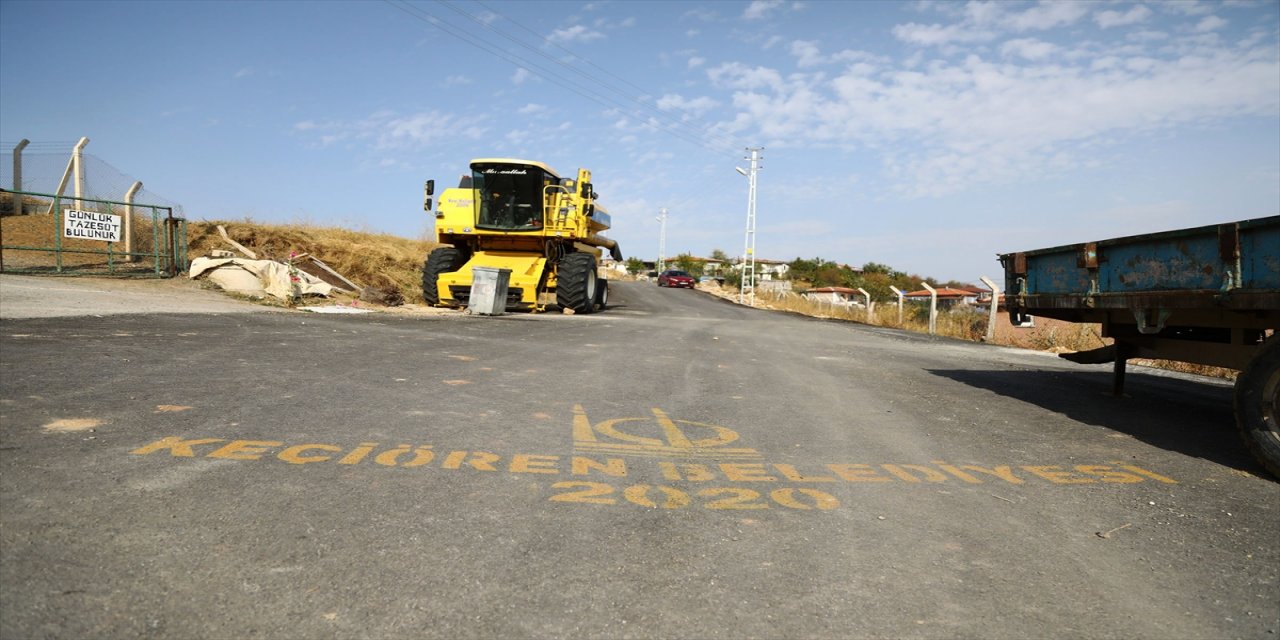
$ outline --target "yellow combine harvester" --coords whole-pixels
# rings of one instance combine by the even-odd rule
[[[544,163],[515,159],[477,159],[470,162],[471,176],[463,176],[458,187],[443,191],[435,212],[437,241],[449,245],[430,252],[423,269],[423,294],[428,305],[467,306],[475,266],[511,270],[506,306],[510,310],[542,310],[551,304],[580,313],[589,313],[608,305],[608,282],[597,274],[602,249],[609,249],[614,260],[623,260],[616,242],[599,234],[610,228],[611,218],[597,203],[589,169],[579,169],[575,178],[563,178]],[[424,208],[430,212],[435,181],[427,181]]]

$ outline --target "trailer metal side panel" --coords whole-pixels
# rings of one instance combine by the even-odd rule
[[[1269,227],[1260,226],[1241,230],[1240,246],[1242,278],[1246,288],[1280,290],[1280,224],[1275,224]]]
[[[1280,215],[1244,221],[1049,248],[1001,255],[1000,259],[1005,268],[1008,309],[1022,313],[1070,318],[1056,310],[1191,308],[1280,311]]]
[[[1152,241],[1099,246],[1099,261],[1098,278],[1099,290],[1106,293],[1216,289],[1223,285],[1228,267],[1218,255],[1216,230],[1211,234],[1198,234]]]

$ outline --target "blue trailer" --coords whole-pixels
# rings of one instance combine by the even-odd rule
[[[999,255],[1005,272],[1006,306],[1014,325],[1025,324],[1032,315],[1102,325],[1103,336],[1115,340],[1111,346],[1062,357],[1081,363],[1114,362],[1113,393],[1122,394],[1126,360],[1134,357],[1165,359],[1241,370],[1235,386],[1235,418],[1247,446],[1268,470],[1280,478],[1280,286],[1280,215],[1228,223]]]

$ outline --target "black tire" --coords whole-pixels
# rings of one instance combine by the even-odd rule
[[[466,262],[462,252],[455,247],[448,246],[437,248],[430,253],[424,264],[422,280],[423,297],[428,305],[436,305],[440,303],[440,299],[438,287],[438,279],[441,274],[459,270]]]
[[[577,313],[590,313],[593,309],[596,300],[597,288],[596,262],[594,256],[588,253],[576,252],[565,256],[560,260],[557,273],[556,296],[557,304],[563,309],[570,309]]]
[[[1273,336],[1263,345],[1238,378],[1235,385],[1234,397],[1235,413],[1239,429],[1246,445],[1256,458],[1273,476],[1280,478],[1280,336]]]
[[[602,278],[597,280],[597,292],[595,302],[596,311],[603,311],[607,308],[609,295],[609,288],[607,280]]]

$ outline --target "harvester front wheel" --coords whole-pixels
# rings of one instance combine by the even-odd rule
[[[432,251],[426,259],[423,270],[422,284],[424,301],[429,305],[436,305],[440,303],[440,297],[438,287],[438,280],[440,275],[447,272],[456,271],[462,267],[465,261],[461,252],[456,247],[439,247]]]
[[[595,258],[590,253],[579,253],[566,254],[560,261],[557,274],[556,295],[557,304],[564,309],[570,309],[577,313],[590,313],[595,305],[598,287]]]

